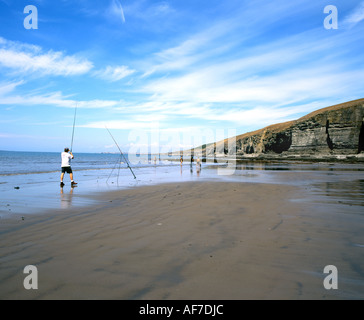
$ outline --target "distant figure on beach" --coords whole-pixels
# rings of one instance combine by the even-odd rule
[[[61,165],[61,179],[60,186],[63,187],[64,185],[63,180],[65,172],[66,173],[70,174],[71,184],[72,187],[78,184],[73,180],[73,174],[72,169],[70,163],[71,159],[74,159],[72,152],[70,152],[69,148],[65,148],[64,150],[65,151],[61,153],[62,164]]]
[[[198,177],[200,174],[201,166],[200,159],[198,156],[196,163],[196,171]]]
[[[191,162],[190,162],[192,166],[193,161],[194,163],[194,158],[192,154],[191,157]]]
[[[154,160],[154,165],[156,165],[157,160],[155,155]]]
[[[180,160],[181,166],[183,163],[183,156],[181,155]]]
[[[200,158],[198,157],[196,162],[196,166],[199,167],[201,166],[200,162]]]

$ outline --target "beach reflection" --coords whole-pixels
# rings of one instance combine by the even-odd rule
[[[196,166],[196,173],[198,177],[200,176],[201,168],[201,164],[197,163]]]
[[[60,205],[61,209],[67,209],[71,208],[72,204],[73,195],[74,189],[74,187],[71,187],[70,191],[67,193],[68,192],[64,192],[63,187],[61,187],[60,193],[61,195],[60,200]]]
[[[199,177],[202,169],[201,163],[196,163],[196,165],[195,165],[191,162],[189,166],[190,176],[192,177],[194,174],[194,165],[196,168],[196,173],[197,177]],[[183,165],[180,165],[180,175],[183,176]]]
[[[347,181],[323,182],[319,184],[315,184],[314,186],[318,190],[315,192],[319,195],[324,196],[328,199],[333,203],[347,204],[351,206],[353,205],[360,206],[364,206],[364,180],[358,179],[359,180]]]

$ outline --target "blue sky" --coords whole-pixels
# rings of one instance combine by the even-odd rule
[[[218,1],[180,0],[162,1],[140,0],[36,0],[22,1],[0,0],[0,150],[58,151],[71,144],[74,111],[77,104],[74,152],[90,152],[117,151],[104,126],[109,128],[124,151],[144,145],[158,145],[165,149],[190,147],[193,142],[181,136],[210,132],[204,143],[232,133],[241,134],[275,123],[295,119],[319,108],[364,97],[364,1],[304,0],[230,0]],[[335,5],[338,11],[338,29],[325,29],[324,24],[326,5]],[[35,5],[38,11],[38,29],[26,29],[23,23],[28,14],[23,13],[26,5]]]

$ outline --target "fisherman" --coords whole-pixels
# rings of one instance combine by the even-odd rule
[[[71,159],[74,159],[72,152],[70,152],[69,148],[65,148],[63,153],[62,151],[61,156],[62,161],[61,168],[62,172],[61,175],[61,179],[60,186],[63,187],[64,185],[63,181],[64,175],[67,172],[70,176],[71,181],[71,185],[72,187],[78,184],[73,180],[73,173],[70,164]]]

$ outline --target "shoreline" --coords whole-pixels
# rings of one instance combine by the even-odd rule
[[[364,152],[357,154],[318,154],[314,153],[310,154],[297,154],[291,153],[293,154],[288,153],[278,154],[261,154],[250,156],[245,155],[243,156],[237,156],[237,161],[261,160],[264,161],[290,161],[313,162],[311,163],[320,162],[348,163],[355,164],[360,164],[364,163]]]
[[[70,188],[69,181],[65,181],[66,185],[60,189],[58,173],[36,173],[11,176],[9,181],[0,183],[0,220],[17,216],[35,214],[56,208],[67,210],[73,207],[80,207],[95,203],[94,199],[100,193],[137,187],[164,183],[200,181],[228,181],[246,183],[255,183],[286,184],[296,186],[305,186],[311,188],[313,183],[334,183],[344,181],[353,181],[359,179],[364,171],[363,163],[354,163],[287,161],[247,161],[223,163],[218,164],[202,162],[199,170],[196,165],[185,163],[181,166],[177,164],[166,166],[149,166],[134,169],[138,179],[133,179],[127,168],[120,169],[120,174],[109,169],[91,170],[75,170],[78,187]],[[295,175],[299,173],[299,179]]]
[[[356,212],[362,208],[334,202],[325,203],[303,187],[280,184],[212,181],[185,181],[110,191],[98,194],[94,206],[74,207],[67,211],[56,210],[44,214],[27,216],[25,220],[13,221],[0,225],[1,272],[0,277],[0,299],[230,299],[363,299],[364,276],[357,267],[363,264],[363,238],[360,226],[363,218]],[[323,286],[323,267],[332,264],[338,266],[340,277],[339,290],[326,290]],[[22,269],[28,264],[37,265],[39,273],[39,290],[24,290],[22,283],[24,276]]]
[[[224,161],[229,161],[238,163],[255,162],[285,162],[289,163],[294,162],[310,163],[325,162],[323,163],[332,162],[338,164],[364,164],[364,152],[360,153],[352,154],[328,154],[330,153],[324,154],[313,153],[311,154],[307,153],[303,154],[287,153],[278,154],[276,153],[262,153],[238,155],[223,154],[214,156],[201,156],[200,158],[202,163],[221,163]],[[187,163],[190,156],[189,152],[186,153],[182,152],[184,159],[187,158]],[[175,157],[180,156],[180,152],[171,154]],[[169,161],[174,162],[179,162],[178,158],[174,159],[170,159]],[[196,161],[197,157],[193,160]]]

